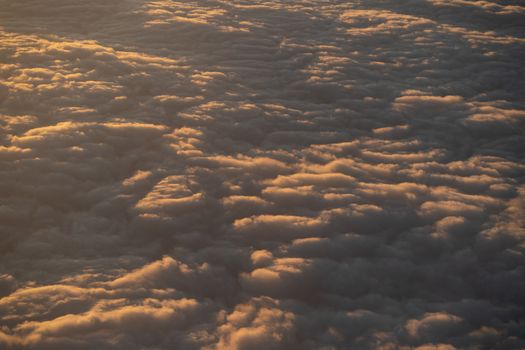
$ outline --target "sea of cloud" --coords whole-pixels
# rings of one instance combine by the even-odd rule
[[[236,350],[317,349],[525,349],[525,1],[417,0],[198,0],[194,1],[98,0],[0,0],[0,348],[49,350],[170,349]]]

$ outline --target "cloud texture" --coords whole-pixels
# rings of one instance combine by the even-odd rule
[[[0,349],[250,349],[525,349],[525,69],[525,3],[521,1],[372,0],[368,1],[310,0],[278,1],[0,0]]]

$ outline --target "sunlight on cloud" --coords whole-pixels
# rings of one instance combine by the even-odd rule
[[[0,1],[0,349],[421,349],[524,349],[525,237],[525,118],[523,64],[525,7],[520,2],[455,0],[401,1],[248,1],[39,0]]]

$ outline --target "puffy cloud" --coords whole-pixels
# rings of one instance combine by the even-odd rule
[[[238,350],[247,349],[265,349],[284,348],[288,344],[293,344],[293,328],[294,314],[288,311],[284,311],[279,308],[279,303],[271,299],[261,298],[252,300],[249,304],[245,304],[237,305],[234,311],[227,315],[221,314],[222,318],[221,322],[225,322],[217,329],[220,335],[220,339],[216,349],[234,349]]]
[[[458,330],[457,324],[462,322],[460,317],[443,313],[426,313],[422,319],[418,320],[409,320],[405,326],[409,335],[412,337],[427,337],[428,335],[439,338],[447,337],[449,332],[457,332]]]
[[[0,233],[0,348],[7,349],[514,349],[525,348],[523,320],[525,216],[524,108],[522,4],[502,1],[433,0],[307,1],[133,1],[0,0]]]

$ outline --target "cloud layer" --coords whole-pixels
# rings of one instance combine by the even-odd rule
[[[421,0],[353,1],[136,1],[0,0],[0,306],[0,349],[384,349],[517,349],[525,347],[525,111],[524,96],[525,4],[520,1]]]

